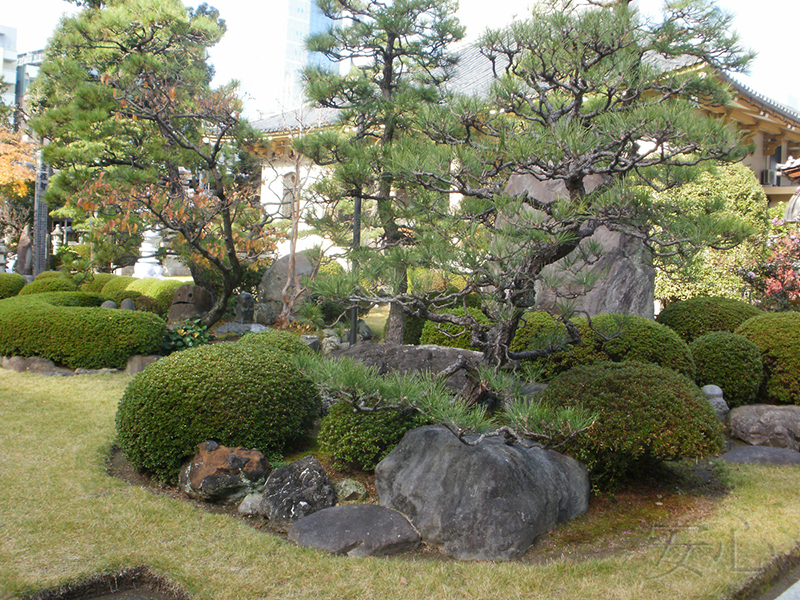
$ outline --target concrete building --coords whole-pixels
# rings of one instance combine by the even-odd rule
[[[0,101],[7,106],[13,106],[15,103],[15,92],[17,77],[17,29],[0,25],[0,62],[2,62],[2,69],[1,73],[4,87],[0,91]]]
[[[18,55],[16,73],[15,103],[17,108],[17,112],[15,116],[15,127],[20,127],[26,118],[26,100],[28,88],[37,75],[44,58],[44,50],[38,50]]]

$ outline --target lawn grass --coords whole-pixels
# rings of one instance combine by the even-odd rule
[[[225,515],[212,514],[178,500],[127,484],[105,474],[105,462],[114,437],[115,406],[130,378],[124,374],[79,376],[66,379],[0,370],[0,599],[20,598],[39,590],[78,581],[93,575],[143,565],[175,582],[195,598],[225,600],[269,598],[294,599],[407,599],[419,598],[456,599],[712,599],[730,596],[772,558],[788,553],[800,539],[800,467],[732,466],[729,475],[734,489],[699,520],[666,532],[653,522],[652,542],[629,552],[604,553],[598,548],[597,558],[569,560],[469,563],[427,558],[422,554],[390,559],[352,559],[301,549]]]

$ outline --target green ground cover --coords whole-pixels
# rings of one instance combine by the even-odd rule
[[[792,550],[800,539],[800,504],[795,493],[800,483],[800,468],[741,466],[728,469],[733,490],[698,513],[669,518],[669,506],[653,506],[653,520],[637,524],[647,532],[644,544],[610,553],[608,540],[578,557],[550,551],[546,560],[537,560],[535,548],[524,560],[506,563],[468,563],[445,560],[423,553],[388,559],[350,559],[302,549],[226,515],[213,514],[171,497],[131,485],[107,475],[105,465],[113,440],[116,405],[131,377],[122,374],[82,376],[67,379],[0,371],[0,599],[22,598],[35,591],[81,580],[95,574],[143,565],[175,582],[195,598],[212,600],[381,598],[493,599],[498,598],[711,599],[731,596],[768,561]],[[591,517],[577,519],[554,533],[553,540],[584,536],[592,527],[604,527]]]

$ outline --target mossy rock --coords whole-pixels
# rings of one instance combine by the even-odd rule
[[[692,381],[676,372],[654,364],[634,362],[615,363],[606,362],[575,368],[556,377],[541,396],[541,401],[559,407],[576,407],[588,410],[596,415],[596,424],[590,429],[577,436],[560,450],[584,462],[591,472],[593,484],[598,489],[610,488],[623,479],[630,477],[660,461],[699,457],[720,452],[724,442],[722,426],[702,392]]]
[[[319,395],[313,382],[292,365],[287,353],[264,348],[258,353],[246,344],[223,343],[196,347],[175,353],[149,366],[129,384],[120,402],[116,417],[117,441],[125,454],[136,468],[151,472],[165,481],[176,481],[181,464],[196,453],[197,444],[211,439],[223,445],[256,448],[265,453],[280,452],[309,433],[319,406]]]
[[[759,400],[768,403],[791,404],[800,404],[800,312],[780,312],[778,313],[764,313],[747,320],[738,327],[735,333],[744,336],[759,348],[764,367],[765,378],[759,392]]]
[[[763,313],[761,309],[742,301],[719,297],[698,297],[673,303],[664,308],[656,318],[657,322],[669,327],[688,343],[701,336],[714,331],[723,331],[734,332],[738,326],[748,319]]]
[[[763,377],[763,364],[759,347],[744,336],[725,331],[716,331],[704,335],[694,340],[690,345],[696,368],[695,380],[698,386],[717,385],[722,389],[724,398],[730,408],[752,403],[756,400]]]

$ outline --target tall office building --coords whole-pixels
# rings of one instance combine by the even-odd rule
[[[297,108],[303,103],[303,86],[301,74],[303,69],[308,65],[314,65],[332,69],[338,68],[336,64],[329,61],[321,54],[308,52],[305,47],[305,41],[308,36],[325,31],[332,25],[331,20],[324,16],[316,4],[315,0],[288,0],[284,70],[283,96],[282,103],[285,108]]]

